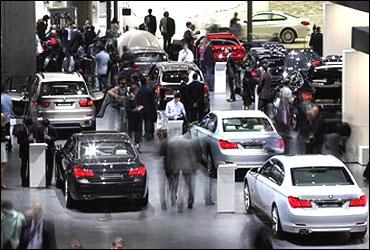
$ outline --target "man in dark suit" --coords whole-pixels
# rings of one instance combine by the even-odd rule
[[[187,95],[189,99],[189,114],[188,114],[190,123],[201,119],[203,114],[204,108],[204,94],[203,87],[204,89],[203,83],[201,83],[198,79],[198,74],[194,73],[192,79],[193,77],[193,81],[188,85],[187,90]]]
[[[55,226],[53,222],[49,220],[44,218],[42,207],[42,203],[38,201],[33,203],[31,211],[26,211],[26,221],[27,219],[26,227],[23,232],[20,242],[20,249],[57,249],[55,233]]]
[[[147,18],[149,18],[149,22],[148,24],[149,28],[149,32],[153,34],[154,35],[155,35],[157,27],[156,17],[152,15],[152,9],[148,9],[148,14],[150,15],[147,15],[144,19],[144,23]]]
[[[130,94],[128,99],[126,102],[126,110],[128,126],[128,133],[132,140],[134,140],[137,145],[140,143],[142,134],[142,112],[144,108],[144,106],[138,101],[140,101],[138,97],[138,86],[135,84],[133,84],[130,89]]]
[[[21,183],[23,187],[28,187],[29,185],[29,144],[33,142],[34,140],[34,136],[35,132],[33,127],[33,123],[32,119],[26,119],[24,123],[18,125],[14,128],[13,133],[17,138],[17,139],[19,146],[19,156],[21,160]]]
[[[189,49],[194,53],[193,42],[192,30],[191,29],[192,24],[191,22],[187,22],[186,25],[187,30],[184,33],[183,38],[187,44]]]
[[[150,87],[146,79],[147,78],[142,78],[141,82],[142,84],[139,90],[138,96],[139,102],[140,103],[144,106],[143,111],[143,116],[145,128],[145,138],[149,141],[153,139],[154,137],[154,121],[155,123],[157,116],[156,118],[157,113],[156,108],[155,97],[153,89]]]
[[[260,70],[259,80],[258,89],[258,94],[259,100],[258,105],[258,109],[266,113],[267,115],[268,109],[268,103],[270,91],[271,81],[271,76],[269,72],[268,71],[268,62],[263,60],[262,65],[262,66]]]
[[[236,99],[235,94],[235,84],[234,84],[236,73],[237,75],[237,69],[236,64],[233,58],[232,59],[232,54],[230,49],[227,49],[227,56],[226,73],[229,85],[230,91],[230,98],[226,101],[231,102],[235,102]]]
[[[164,17],[161,19],[159,27],[164,40],[164,44],[163,48],[167,53],[171,44],[171,40],[173,36],[175,33],[175,20],[169,17],[169,14],[166,10],[164,13]]]
[[[37,127],[36,138],[37,143],[47,143],[46,156],[46,186],[51,186],[53,171],[54,159],[55,145],[55,141],[57,138],[57,134],[56,129],[51,126],[50,127],[50,123],[48,119],[44,119],[42,122],[42,126],[38,128]]]

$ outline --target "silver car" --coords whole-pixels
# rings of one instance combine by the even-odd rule
[[[212,177],[216,177],[218,166],[223,163],[232,163],[236,164],[238,168],[249,168],[262,165],[265,161],[273,155],[284,153],[285,144],[283,139],[277,132],[271,121],[262,111],[250,110],[234,110],[232,111],[214,111],[205,116],[200,123],[194,124],[190,127],[189,132],[193,140],[198,142],[202,152],[202,158],[207,164],[208,173]]]
[[[40,121],[44,118],[48,118],[51,124],[57,129],[84,130],[96,130],[96,125],[95,114],[97,113],[104,96],[102,92],[95,89],[95,85],[86,84],[85,80],[80,74],[76,73],[37,73],[35,79],[25,91],[9,91],[14,103],[20,103],[16,106],[23,106],[25,116],[30,117],[36,121]]]
[[[282,236],[283,232],[298,233],[304,235],[314,232],[349,232],[355,237],[363,238],[367,232],[368,209],[367,197],[362,191],[343,162],[331,155],[309,155],[283,156],[279,155],[271,158],[260,168],[253,168],[246,174],[244,182],[244,199],[246,212],[250,213],[253,208],[257,208],[270,217],[273,234],[278,237]]]
[[[301,18],[292,16],[279,11],[274,11],[270,12],[261,12],[257,13],[252,17],[253,27],[253,38],[257,40],[278,38],[284,43],[292,43],[298,38],[306,38],[310,33],[310,23],[308,18]],[[242,24],[241,34],[240,38],[247,39],[247,25],[244,20],[244,24]]]

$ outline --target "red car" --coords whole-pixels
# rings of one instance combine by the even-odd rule
[[[197,47],[197,58],[203,61],[204,54],[206,49],[208,45],[212,46],[212,49],[214,57],[214,62],[226,61],[226,57],[227,55],[225,51],[226,48],[231,48],[232,54],[233,59],[237,62],[241,62],[246,54],[246,51],[242,44],[234,34],[228,33],[210,33],[205,36],[201,37],[197,42],[198,46]]]

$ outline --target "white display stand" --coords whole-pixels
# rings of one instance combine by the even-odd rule
[[[177,136],[181,136],[182,134],[183,121],[181,120],[169,120],[167,126],[167,134],[168,138],[171,138]]]
[[[214,79],[215,77],[214,84],[214,92],[215,94],[220,93],[226,93],[226,62],[216,62],[215,65],[215,71]]]
[[[30,188],[35,188],[46,187],[46,152],[47,144],[45,143],[31,143],[30,145],[29,156],[29,174]]]
[[[238,167],[234,164],[222,164],[218,166],[217,175],[217,213],[231,212],[235,212],[235,171]]]

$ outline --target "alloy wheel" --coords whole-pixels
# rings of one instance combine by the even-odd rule
[[[279,226],[279,222],[278,213],[276,207],[273,207],[272,212],[272,230],[274,235],[278,235]]]
[[[283,42],[288,43],[292,43],[294,41],[295,37],[295,35],[293,31],[289,29],[285,30],[282,34],[282,38]]]

